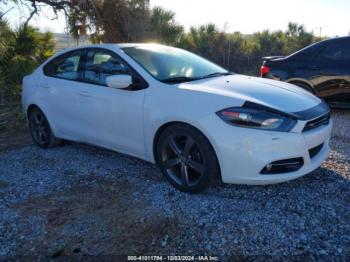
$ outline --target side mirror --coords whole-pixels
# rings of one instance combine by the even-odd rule
[[[130,75],[124,74],[120,74],[122,75],[116,75],[108,76],[106,79],[107,86],[112,88],[121,89],[128,88],[132,83],[132,78]]]

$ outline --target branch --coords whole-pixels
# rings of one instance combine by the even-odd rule
[[[68,13],[67,9],[73,8],[75,7],[73,3],[72,2],[74,1],[62,0],[20,0],[21,5],[25,6],[30,10],[30,14],[25,23],[24,22],[25,27],[30,21],[34,15],[39,13],[40,9],[38,8],[41,4],[49,6],[53,9],[54,13],[57,14],[57,11],[63,11],[67,17]]]
[[[33,0],[32,5],[33,9],[30,14],[25,23],[24,22],[24,27],[28,27],[27,26],[29,22],[36,13],[37,15],[38,9],[36,5],[36,2],[34,1]]]
[[[5,15],[14,9],[14,7],[12,7],[6,11],[5,12],[0,14],[0,18],[5,16]]]

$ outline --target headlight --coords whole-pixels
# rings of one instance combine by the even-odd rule
[[[221,119],[230,124],[236,126],[251,128],[261,129],[275,131],[287,132],[291,130],[295,126],[297,121],[277,113],[259,109],[238,107],[227,108],[216,113]]]

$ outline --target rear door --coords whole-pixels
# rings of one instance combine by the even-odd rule
[[[285,65],[288,68],[289,74],[286,79],[297,81],[300,79],[303,79],[312,82],[319,72],[320,65],[316,58],[317,56],[323,48],[323,43],[317,43],[313,45],[301,50],[287,58]]]
[[[312,80],[313,84],[318,95],[326,100],[330,104],[341,106],[346,104],[350,105],[350,37],[346,38],[341,38],[326,42],[324,47],[317,57],[318,72]]]
[[[43,104],[43,109],[50,123],[53,127],[56,135],[62,138],[75,140],[79,140],[81,127],[78,117],[77,110],[77,103],[79,99],[78,93],[82,71],[81,70],[83,63],[85,53],[84,48],[70,52],[66,53],[52,60],[43,68],[44,74],[39,81],[40,93],[42,96],[41,100]]]

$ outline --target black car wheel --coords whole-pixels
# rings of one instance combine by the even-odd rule
[[[35,108],[31,109],[28,115],[29,127],[32,138],[36,145],[37,145],[42,148],[46,148],[58,145],[62,142],[62,140],[55,137],[51,130],[50,126],[45,116],[42,111],[38,108]]]
[[[176,188],[182,191],[190,193],[195,193],[205,189],[210,183],[213,177],[217,177],[219,168],[214,150],[204,135],[197,130],[187,125],[179,124],[174,124],[165,129],[160,136],[157,145],[157,149],[156,160],[163,174],[170,183]]]

